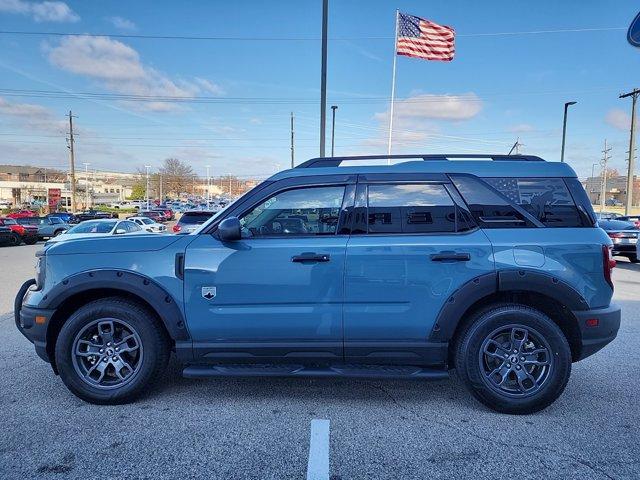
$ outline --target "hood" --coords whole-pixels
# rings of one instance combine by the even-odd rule
[[[161,235],[144,233],[136,235],[104,235],[96,234],[64,234],[54,238],[53,241],[47,242],[46,255],[52,255],[117,253],[153,251],[161,250],[181,239],[180,237],[172,235]]]

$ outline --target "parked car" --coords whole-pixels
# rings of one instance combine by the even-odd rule
[[[38,229],[36,226],[28,225],[22,225],[17,222],[23,218],[14,219],[16,218],[3,217],[5,218],[0,218],[0,225],[8,227],[18,238],[18,245],[24,242],[26,245],[34,245],[38,240]]]
[[[522,155],[439,155],[315,159],[272,176],[204,224],[194,236],[140,235],[116,241],[103,237],[90,242],[65,242],[49,245],[39,257],[36,278],[22,286],[16,298],[16,323],[21,332],[33,342],[40,357],[52,363],[67,387],[83,400],[101,404],[124,403],[147,393],[152,382],[162,376],[172,350],[184,365],[183,376],[191,378],[226,376],[347,376],[443,379],[454,366],[459,379],[481,403],[494,410],[515,414],[531,413],[547,407],[562,393],[570,377],[571,364],[595,353],[615,338],[620,324],[621,308],[610,302],[613,294],[611,240],[597,224],[589,199],[569,164]],[[388,157],[398,161],[392,165],[363,165],[364,161],[385,161]],[[588,364],[577,381],[598,383],[598,378],[588,379]]]
[[[165,217],[168,221],[171,221],[175,219],[175,214],[173,210],[167,206],[165,205],[159,205],[158,207],[153,210],[158,211],[159,211],[163,213]]]
[[[28,217],[32,217],[37,215],[37,213],[31,210],[21,210],[19,211],[13,212],[7,215],[8,218],[15,218],[13,219]]]
[[[8,226],[0,225],[0,246],[15,246],[20,244],[21,240],[19,236],[11,230]]]
[[[127,219],[139,225],[143,230],[154,233],[161,233],[166,232],[167,228],[165,225],[156,222],[152,219],[148,217],[130,217]]]
[[[628,215],[626,216],[622,216],[617,218],[617,220],[625,221],[629,221],[633,223],[634,224],[636,228],[640,228],[640,215]]]
[[[69,212],[56,212],[48,214],[47,213],[46,217],[51,218],[59,218],[63,223],[70,224],[70,225],[79,223],[79,221],[75,215]]]
[[[108,236],[147,233],[139,226],[135,223],[128,220],[104,219],[99,219],[95,220],[86,220],[72,227],[64,233],[50,239],[47,243],[47,246],[55,242],[59,242],[81,238],[93,238],[103,236]]]
[[[623,256],[628,258],[631,262],[636,263],[640,261],[636,252],[640,230],[633,222],[617,220],[599,220],[598,224],[607,234],[612,240],[613,244],[613,248],[612,252],[614,256]]]
[[[183,234],[188,234],[193,232],[197,229],[214,215],[214,212],[197,210],[195,211],[188,211],[184,212],[178,222],[174,225],[172,229],[174,233]]]
[[[87,220],[105,219],[116,218],[119,216],[108,212],[104,212],[95,210],[88,210],[83,212],[76,214],[76,217],[79,222],[83,222]]]
[[[151,210],[140,210],[136,216],[140,216],[150,218],[155,221],[159,223],[161,223],[166,222],[166,218],[163,212],[159,211]]]
[[[140,209],[140,205],[137,203],[130,202],[126,201],[123,201],[119,202],[115,202],[110,204],[110,207],[116,209]]]
[[[596,218],[599,220],[612,220],[617,219],[623,216],[622,214],[614,212],[598,212],[600,213],[596,213]]]
[[[58,217],[26,217],[15,220],[22,225],[34,225],[37,229],[39,239],[45,239],[54,237],[63,233],[69,229],[71,225],[65,223]]]

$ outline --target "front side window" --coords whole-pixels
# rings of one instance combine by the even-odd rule
[[[368,233],[423,233],[456,232],[456,206],[443,185],[439,184],[373,184],[368,186],[367,205],[367,227]]]
[[[243,238],[270,236],[335,235],[345,190],[345,186],[331,186],[329,187],[314,187],[293,189],[279,193],[271,197],[240,217]]]

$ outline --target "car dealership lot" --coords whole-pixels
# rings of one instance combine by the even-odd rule
[[[408,478],[545,478],[638,478],[640,467],[640,386],[640,266],[621,260],[615,272],[616,299],[623,307],[623,323],[618,338],[601,352],[575,365],[566,393],[548,409],[536,415],[518,417],[495,414],[474,401],[455,378],[437,383],[335,379],[275,379],[271,378],[182,380],[179,366],[173,361],[163,382],[153,394],[132,405],[98,407],[83,402],[70,393],[14,327],[12,312],[13,296],[22,282],[32,276],[36,246],[0,247],[0,359],[0,478],[248,478],[265,479],[306,478],[309,449],[309,430],[312,419],[330,420],[330,474],[332,479]]]

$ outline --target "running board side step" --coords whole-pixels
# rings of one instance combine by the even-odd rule
[[[407,379],[440,380],[449,378],[448,370],[441,368],[430,368],[410,366],[347,365],[324,366],[286,365],[259,364],[217,364],[213,365],[190,365],[185,367],[183,371],[184,378],[229,377],[347,377],[385,379]]]

